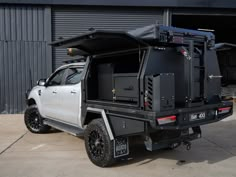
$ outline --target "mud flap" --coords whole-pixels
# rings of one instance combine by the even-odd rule
[[[128,155],[129,153],[129,144],[128,137],[118,137],[114,139],[114,158],[116,158]]]

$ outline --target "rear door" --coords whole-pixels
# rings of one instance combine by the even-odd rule
[[[81,83],[80,83],[83,70],[83,67],[73,66],[66,70],[66,73],[65,80],[62,87],[60,88],[61,98],[60,102],[60,106],[59,108],[61,113],[60,117],[61,121],[71,124],[81,126],[79,121],[77,120],[80,120],[81,110]]]
[[[196,41],[190,40],[189,42],[189,46],[187,47],[181,47],[178,49],[180,52],[184,57],[184,67],[183,65],[184,70],[185,88],[186,88],[185,92],[186,96],[186,103],[189,107],[193,106],[202,105],[204,104],[204,100],[206,97],[206,84],[207,86],[206,79],[206,62],[205,64],[206,57],[204,54],[204,50],[203,46],[199,46],[194,43]]]

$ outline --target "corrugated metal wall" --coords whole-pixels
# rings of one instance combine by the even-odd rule
[[[103,7],[79,7],[57,7],[53,9],[52,14],[53,40],[57,40],[61,38],[66,38],[74,36],[85,32],[92,27],[96,29],[119,30],[126,30],[133,29],[154,23],[158,23],[163,24],[163,10],[155,8],[131,8],[111,7],[107,8]],[[65,49],[53,49],[53,66],[57,67],[61,65],[64,60],[68,59]]]
[[[25,107],[25,91],[30,88],[30,79],[32,74],[32,80],[34,86],[39,78],[45,78],[52,72],[52,58],[51,47],[47,45],[51,40],[51,9],[46,7],[26,6],[0,6],[0,78],[0,113],[18,113],[23,111]]]

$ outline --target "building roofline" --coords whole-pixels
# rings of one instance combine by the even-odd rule
[[[0,4],[30,4],[51,5],[76,5],[107,6],[126,6],[147,7],[183,7],[214,8],[236,8],[236,5],[235,0],[223,0],[225,1],[219,0],[144,0],[137,0],[133,1],[129,0],[0,0]]]

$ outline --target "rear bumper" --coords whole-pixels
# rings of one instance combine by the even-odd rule
[[[223,102],[219,104],[217,104],[205,105],[200,107],[196,107],[179,109],[158,113],[156,113],[154,117],[150,118],[153,119],[150,121],[152,128],[157,129],[165,130],[166,129],[170,130],[173,129],[175,130],[180,129],[184,129],[192,127],[200,126],[201,125],[213,123],[221,120],[233,114],[233,106],[232,102]],[[170,116],[172,115],[176,116],[176,121],[171,123],[168,123],[160,125],[157,120],[157,118],[168,116]],[[204,119],[196,120],[192,121],[189,116],[194,113],[202,113],[200,112],[204,112],[206,116],[205,117]],[[230,107],[230,108],[228,112],[219,112],[220,107],[221,108],[226,108]]]
[[[188,148],[191,148],[191,144],[190,141],[200,138],[201,138],[201,132],[192,132],[194,133],[183,135],[182,135],[176,138],[172,138],[164,140],[161,140],[157,142],[153,142],[151,138],[150,137],[146,140],[144,142],[147,150],[151,151],[166,148],[171,148],[174,144],[178,143],[180,145],[182,142],[185,145],[189,145],[190,147]],[[200,128],[199,129],[200,131]]]

